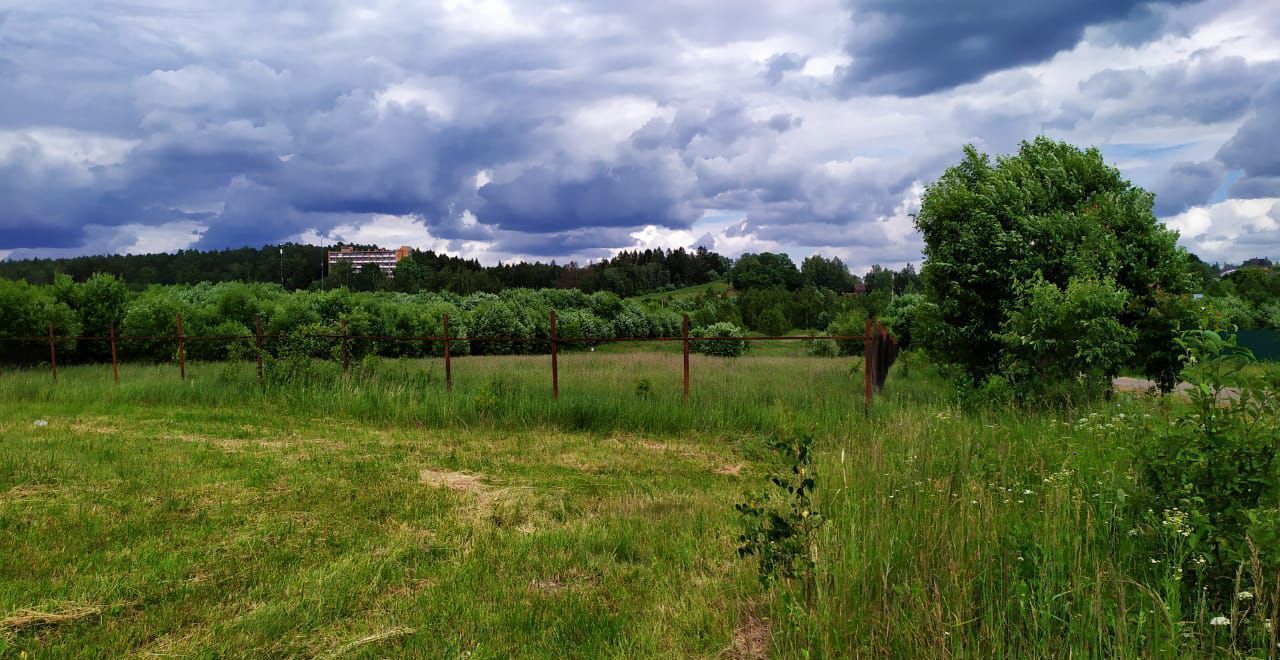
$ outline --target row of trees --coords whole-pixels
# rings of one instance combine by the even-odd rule
[[[551,310],[557,310],[558,336],[583,346],[614,337],[679,336],[683,324],[679,314],[671,310],[651,309],[608,292],[587,293],[577,290],[547,289],[510,289],[497,294],[354,292],[346,290],[284,292],[277,285],[230,283],[151,287],[141,292],[131,292],[120,279],[108,274],[96,274],[80,284],[62,275],[46,286],[0,280],[0,337],[44,336],[51,321],[59,336],[107,337],[113,324],[118,335],[139,337],[176,334],[177,315],[183,315],[185,335],[248,337],[259,320],[264,333],[286,335],[267,346],[272,351],[296,350],[319,357],[331,355],[336,341],[316,336],[338,334],[345,319],[348,334],[372,336],[443,336],[445,315],[449,317],[451,336],[487,340],[453,345],[455,353],[496,354],[546,351],[549,347]],[[353,353],[403,357],[441,354],[441,342],[364,340],[348,343]],[[20,341],[0,340],[0,361],[31,364],[48,358],[48,340]],[[163,360],[173,358],[177,347],[172,340],[137,340],[121,344],[128,359]],[[59,360],[81,362],[110,360],[108,341],[62,342]],[[247,341],[192,341],[187,353],[196,359],[226,359],[247,346]]]
[[[605,291],[590,293],[577,289],[507,289],[499,293],[448,293],[360,292],[346,288],[289,292],[272,283],[229,283],[161,286],[134,291],[116,276],[99,272],[80,282],[58,274],[48,286],[0,279],[0,337],[42,337],[52,321],[59,336],[107,337],[113,324],[119,336],[175,335],[177,315],[182,314],[186,336],[246,336],[253,333],[255,319],[260,319],[265,334],[336,335],[344,318],[350,335],[441,336],[444,316],[450,316],[452,336],[544,340],[550,337],[548,313],[555,308],[561,337],[583,341],[581,345],[609,338],[679,335],[682,315],[689,315],[694,331],[712,326],[779,336],[798,329],[844,335],[860,335],[864,318],[895,307],[879,303],[882,296],[842,294],[807,283],[792,291],[778,285],[737,290],[709,288],[696,296],[655,298],[643,303]],[[356,352],[398,356],[438,354],[442,347],[428,342],[365,341],[350,344]],[[28,364],[47,359],[48,347],[45,340],[24,341],[0,340],[0,360]],[[110,345],[101,339],[60,345],[63,361],[108,361]],[[455,348],[461,353],[503,353],[547,350],[548,343],[487,341]],[[175,349],[173,341],[141,341],[125,346],[129,359],[170,359]],[[188,353],[197,359],[223,359],[233,355],[236,342],[193,343]],[[920,297],[913,293],[894,294],[892,271],[875,268],[869,278],[882,278],[884,299],[898,301]],[[320,356],[333,346],[330,340],[312,340],[302,351]]]

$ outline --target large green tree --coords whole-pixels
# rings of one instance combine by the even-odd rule
[[[730,272],[731,283],[736,288],[741,290],[779,286],[789,289],[798,288],[802,282],[801,274],[787,254],[763,252],[758,254],[744,254],[735,263]]]
[[[1026,284],[1037,281],[1065,292],[1076,281],[1117,288],[1126,302],[1115,318],[1122,327],[1135,331],[1131,361],[1137,368],[1169,385],[1180,367],[1172,342],[1181,306],[1175,303],[1190,291],[1187,256],[1176,244],[1177,234],[1158,222],[1152,211],[1153,195],[1123,179],[1118,170],[1107,165],[1098,149],[1084,149],[1042,137],[1022,144],[1017,154],[992,159],[969,145],[962,160],[926,190],[916,222],[926,244],[922,277],[931,321],[917,330],[918,337],[935,356],[962,368],[977,380],[1000,371],[1005,358],[1001,335],[1028,304]]]
[[[820,255],[814,254],[803,260],[801,267],[801,273],[805,283],[820,288],[825,288],[842,293],[850,292],[855,284],[855,280],[844,263],[838,257],[826,258]]]

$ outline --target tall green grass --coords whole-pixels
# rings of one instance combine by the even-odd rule
[[[1189,589],[1179,567],[1189,548],[1166,512],[1134,510],[1138,473],[1133,450],[1139,440],[1157,429],[1178,401],[1123,397],[1074,409],[1043,411],[999,406],[967,412],[940,398],[924,396],[900,379],[890,381],[891,392],[879,402],[861,436],[829,447],[816,462],[818,508],[829,521],[813,541],[817,570],[810,582],[783,584],[774,605],[776,652],[785,657],[1276,657],[1278,643],[1273,629],[1280,600],[1280,577],[1253,565],[1240,566],[1240,602],[1216,611]],[[916,382],[936,378],[917,371]]]
[[[55,384],[43,370],[0,373],[0,491],[11,494],[0,508],[0,613],[85,601],[105,609],[84,622],[9,637],[10,648],[41,652],[170,650],[238,655],[313,655],[380,634],[393,636],[352,648],[351,655],[715,657],[739,653],[742,631],[765,631],[778,657],[1276,657],[1280,577],[1242,565],[1238,589],[1251,597],[1218,610],[1199,600],[1176,570],[1188,548],[1164,512],[1137,510],[1136,443],[1164,425],[1181,402],[1129,396],[1053,409],[960,405],[952,387],[924,364],[895,368],[884,391],[864,413],[857,360],[756,355],[732,360],[693,355],[690,402],[681,402],[681,354],[663,347],[637,353],[569,352],[560,357],[560,400],[551,399],[549,356],[466,357],[454,360],[454,390],[446,393],[441,360],[358,362],[347,375],[334,363],[268,363],[265,388],[259,386],[254,364],[193,364],[184,383],[172,365],[127,365],[117,387],[107,366],[63,368]],[[761,593],[750,578],[751,563],[734,558],[735,502],[764,484],[770,435],[811,432],[817,439],[815,505],[828,522],[812,540],[814,576]],[[415,473],[422,467],[482,476],[486,496],[421,488]],[[32,430],[33,419],[53,419],[47,431]]]
[[[848,427],[862,418],[863,379],[856,360],[773,357],[721,358],[691,355],[689,404],[682,404],[682,355],[672,351],[613,353],[564,352],[559,359],[560,399],[552,400],[550,356],[498,356],[454,358],[452,392],[446,390],[443,360],[369,360],[354,363],[347,374],[335,362],[266,362],[266,386],[259,387],[255,364],[188,363],[186,381],[179,380],[175,365],[130,365],[123,369],[119,385],[114,385],[110,366],[90,365],[60,368],[58,382],[52,382],[49,373],[34,369],[0,374],[0,397],[37,414],[41,405],[76,405],[91,413],[126,413],[136,406],[171,408],[249,406],[282,414],[351,418],[381,423],[520,429],[538,427],[591,431],[771,433],[793,422],[830,430]]]

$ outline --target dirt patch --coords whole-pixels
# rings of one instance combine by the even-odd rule
[[[739,476],[744,466],[743,464],[736,464],[732,465],[725,465],[713,471],[717,474],[732,476]]]
[[[419,483],[438,488],[447,488],[456,492],[464,492],[476,494],[481,494],[489,490],[478,476],[460,472],[436,470],[424,467],[419,474]]]
[[[736,630],[729,646],[722,655],[733,660],[759,660],[768,657],[771,625],[769,620],[753,615],[749,615],[743,625]]]
[[[1117,392],[1138,393],[1158,393],[1158,385],[1152,380],[1128,377],[1116,377],[1113,381],[1113,387]],[[1221,404],[1239,398],[1240,394],[1238,388],[1228,387],[1218,393],[1217,401]],[[1173,394],[1186,398],[1190,396],[1190,391],[1193,387],[1190,383],[1182,382],[1175,385]]]

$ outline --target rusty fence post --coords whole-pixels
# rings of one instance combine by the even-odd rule
[[[688,314],[683,314],[682,319],[683,357],[683,394],[682,403],[687,404],[689,396],[690,384],[689,372],[690,364],[690,352],[689,321]]]
[[[875,323],[875,343],[874,360],[875,364],[874,383],[874,391],[876,395],[881,391],[883,380],[882,367],[885,339],[882,323],[877,319]]]
[[[555,310],[550,310],[551,361],[552,380],[553,390],[553,399],[558,400],[558,340],[557,315]]]
[[[176,314],[177,324],[178,354],[180,369],[180,379],[185,381],[185,352],[183,328],[183,319],[181,314]]]
[[[54,336],[54,326],[52,322],[48,322],[48,330],[50,353],[51,362],[52,380],[56,382],[57,376],[57,371],[56,352]]]
[[[349,366],[349,352],[347,328],[347,322],[345,318],[340,320],[341,332],[341,338],[342,360],[344,377],[348,376]]]
[[[255,341],[256,345],[258,378],[260,386],[265,386],[263,364],[262,336],[259,316],[255,316]]]
[[[444,334],[443,347],[445,366],[446,390],[452,392],[451,364],[450,345],[449,317],[446,313],[443,317]]]
[[[114,381],[118,386],[119,380],[119,375],[117,355],[117,351],[116,334],[114,321],[111,321],[109,327],[109,331],[110,347],[112,360]]]
[[[872,351],[872,322],[869,317],[865,322],[864,347],[864,413],[869,410],[871,395],[871,383],[872,373],[871,369]]]

